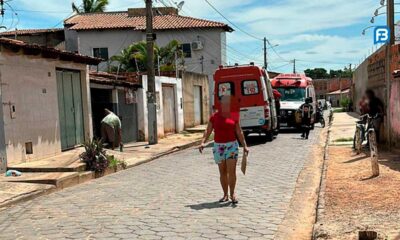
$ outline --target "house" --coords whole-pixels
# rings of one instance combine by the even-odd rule
[[[36,44],[41,46],[52,47],[60,49],[65,50],[65,46],[64,28],[52,28],[50,29],[28,29],[9,31],[0,33],[0,37],[9,38],[22,41],[31,44]]]
[[[161,138],[169,134],[172,134],[180,132],[184,130],[183,95],[182,79],[175,77],[156,76],[155,79],[156,103],[157,113],[157,135]],[[139,140],[148,141],[148,117],[147,96],[148,84],[147,75],[141,75],[141,82],[142,88],[137,90],[138,116]]]
[[[101,60],[99,59],[37,45],[28,44],[21,41],[4,38],[0,38],[0,74],[1,90],[0,99],[3,104],[0,105],[0,150],[3,172],[8,164],[15,164],[43,158],[56,155],[62,151],[72,148],[93,137],[92,126],[89,81],[89,65],[97,65]]]
[[[132,43],[146,40],[146,17],[144,8],[131,8],[126,11],[118,12],[111,12],[78,14],[66,19],[64,23],[65,29],[66,49],[73,52],[78,52],[85,55],[99,57],[105,60],[99,66],[99,70],[107,70],[110,65],[117,65],[109,60],[111,56],[118,55],[121,51]],[[226,64],[226,32],[233,32],[232,28],[224,23],[212,21],[180,15],[178,9],[170,7],[154,8],[154,19],[153,23],[156,36],[156,44],[159,46],[164,46],[172,40],[178,40],[180,43],[185,56],[183,65],[185,70],[190,72],[201,73],[208,75],[211,81],[212,75],[219,65]]]
[[[94,138],[101,138],[101,133],[100,129],[101,125],[101,121],[104,117],[104,109],[106,108],[112,111],[120,117],[122,125],[122,141],[125,143],[138,141],[139,133],[138,125],[137,100],[136,101],[137,90],[142,87],[139,83],[139,76],[130,77],[101,72],[95,72],[91,71],[89,75],[90,81],[92,114]]]
[[[313,84],[315,89],[316,95],[318,99],[324,99],[328,98],[326,96],[328,92],[328,85],[329,79],[313,79]]]

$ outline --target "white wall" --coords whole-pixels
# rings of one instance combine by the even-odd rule
[[[160,106],[157,106],[157,131],[159,137],[164,137],[164,132],[163,109],[162,84],[170,84],[174,86],[175,98],[175,104],[176,128],[177,132],[183,131],[184,127],[183,102],[182,81],[180,78],[160,77],[156,77],[156,92],[159,92],[160,100]],[[146,94],[148,87],[147,77],[145,74],[142,78],[142,84],[143,88],[139,89],[137,93],[138,109],[138,121],[139,135],[143,134],[144,138],[143,140],[148,140],[148,118],[147,99]]]
[[[6,146],[8,165],[42,158],[52,156],[61,152],[60,131],[57,88],[56,75],[56,68],[61,68],[77,70],[81,71],[82,81],[82,93],[84,117],[85,134],[86,140],[92,136],[91,113],[89,83],[86,64],[77,64],[55,60],[50,60],[34,56],[27,56],[8,52],[3,49],[0,55],[1,91],[3,96],[4,123]],[[29,155],[25,155],[25,142],[33,142],[33,154]],[[11,118],[11,106],[15,106],[15,118]]]
[[[130,45],[135,42],[145,40],[145,36],[142,32],[134,31],[131,28],[126,30],[113,30],[95,31],[97,30],[89,31],[77,31],[78,45],[78,49],[79,53],[85,55],[89,56],[93,56],[93,48],[97,48],[108,47],[108,53],[110,58],[115,55],[119,55],[122,50]],[[102,62],[98,67],[100,71],[106,71],[108,66],[107,62]]]
[[[192,51],[192,58],[185,58],[185,67],[187,71],[198,73],[202,73],[202,65],[200,59],[203,55],[204,73],[211,79],[218,66],[222,64],[226,64],[226,33],[221,29],[184,29],[182,30],[174,30],[156,31],[157,37],[156,44],[159,46],[164,46],[172,40],[177,40],[181,43],[190,43],[199,40],[203,43],[204,47],[202,50]],[[125,48],[134,42],[145,40],[145,33],[140,31],[135,31],[131,29],[124,30],[113,30],[91,31],[78,31],[76,36],[72,33],[66,36],[67,45],[74,46],[74,44],[78,44],[79,53],[84,55],[93,56],[93,48],[108,47],[109,53],[109,57],[117,55]],[[99,70],[107,70],[107,64],[102,62],[99,66]],[[69,45],[68,41],[72,41],[74,43]],[[78,38],[76,41],[70,40],[74,38]]]

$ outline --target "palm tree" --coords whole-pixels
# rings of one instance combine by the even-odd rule
[[[147,64],[147,54],[146,43],[145,41],[141,41],[133,44],[129,46],[121,51],[120,55],[113,56],[111,57],[111,61],[115,61],[119,63],[122,71],[132,72],[137,71],[146,71],[147,69],[146,62]],[[156,46],[154,46],[154,51],[156,56],[157,55],[160,49]]]
[[[72,3],[72,10],[78,13],[85,13],[104,12],[106,8],[106,7],[109,3],[109,0],[83,0],[83,2],[81,6],[76,6],[75,3]]]
[[[181,49],[180,44],[177,40],[173,40],[166,45],[167,46],[161,47],[160,46],[159,52],[160,62],[161,68],[165,68],[174,70],[175,66],[175,61],[179,58],[183,58],[183,52]]]
[[[147,70],[147,47],[145,41],[141,41],[133,44],[122,50],[120,54],[115,56],[111,57],[111,61],[114,61],[119,63],[121,71],[132,72],[138,71],[142,72]],[[163,47],[159,47],[154,44],[155,64],[157,65],[159,59],[160,67],[161,71],[171,71],[175,70],[175,66],[177,59],[183,59],[184,54],[180,47],[180,43],[176,40],[173,40]],[[159,58],[157,60],[157,55]]]

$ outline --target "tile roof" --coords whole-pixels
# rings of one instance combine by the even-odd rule
[[[138,88],[143,87],[138,82],[134,82],[129,80],[127,76],[120,75],[104,72],[99,72],[91,71],[89,74],[90,82],[95,83],[107,85],[118,86],[131,87]]]
[[[91,57],[75,53],[61,50],[53,48],[42,46],[35,44],[29,44],[25,42],[18,40],[0,37],[0,46],[7,48],[16,53],[23,49],[23,54],[30,55],[37,55],[42,54],[40,55],[44,58],[59,59],[63,61],[69,61],[79,63],[92,65],[96,65],[100,63],[103,59]]]
[[[62,32],[65,30],[62,28],[53,28],[49,29],[25,29],[13,31],[0,32],[0,36],[14,36],[15,34],[20,35],[30,35],[44,33]]]
[[[79,14],[71,17],[64,21],[66,26],[72,26],[68,29],[77,30],[113,29],[118,29],[131,28],[140,31],[145,30],[146,26],[146,16],[129,16],[127,12],[106,12],[104,13],[99,13]],[[234,31],[231,27],[224,23],[202,19],[172,14],[170,15],[154,16],[153,24],[155,30],[185,29],[194,28],[222,28],[226,31]]]

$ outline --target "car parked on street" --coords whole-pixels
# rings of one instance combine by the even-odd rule
[[[265,133],[265,136],[268,141],[272,141],[274,137],[278,132],[278,120],[271,82],[265,69],[264,69],[251,63],[249,65],[221,66],[216,71],[214,75],[214,82],[215,86],[214,97],[214,109],[218,109],[220,105],[220,97],[224,95],[231,95],[235,96],[236,102],[235,101],[236,107],[240,112],[240,123],[244,133],[246,136],[252,133]]]

